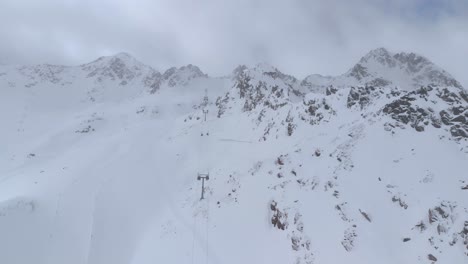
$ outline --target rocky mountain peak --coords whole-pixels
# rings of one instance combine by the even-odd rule
[[[426,67],[436,67],[433,63],[423,56],[417,54],[412,52],[408,53],[404,52],[397,53],[395,54],[390,52],[384,48],[380,48],[372,50],[363,57],[361,59],[358,64],[371,68],[377,65],[382,66],[388,68],[394,68],[396,67],[406,71],[409,74],[414,74],[419,72]]]
[[[425,57],[412,52],[410,53],[403,52],[397,53],[392,53],[384,48],[379,48],[371,51],[361,58],[359,62],[350,69],[345,75],[346,76],[356,80],[361,85],[371,85],[380,84],[379,86],[395,85],[407,90],[412,90],[417,89],[422,86],[432,85],[441,86],[447,86],[461,88],[461,86],[452,76],[429,60]]]
[[[276,68],[266,63],[260,63],[250,68],[244,65],[241,65],[234,69],[232,79],[235,90],[243,102],[243,110],[246,111],[257,109],[257,106],[261,106],[273,109],[277,109],[286,105],[291,99],[291,97],[298,97],[302,96],[299,90],[300,83],[295,77],[283,73]]]
[[[202,72],[199,67],[191,64],[189,64],[178,68],[174,67],[169,68],[162,74],[162,79],[168,83],[168,86],[173,87],[179,85],[187,85],[191,80],[199,78],[206,78],[209,76]]]
[[[130,68],[135,67],[142,67],[144,64],[139,61],[132,56],[128,53],[125,52],[121,52],[114,55],[108,56],[102,56],[95,60],[89,63],[82,65],[80,65],[84,68],[98,67],[96,66],[103,67],[117,65],[125,65]]]
[[[232,77],[235,78],[249,69],[248,68],[246,65],[240,65],[236,67],[232,72]]]
[[[120,80],[122,85],[123,85],[139,76],[143,75],[150,71],[154,71],[148,66],[144,64],[137,60],[129,54],[124,52],[123,52],[110,56],[105,56],[101,57],[96,60],[86,64],[81,65],[81,69],[86,72],[88,72],[87,76],[88,78],[95,77],[100,81],[104,79],[109,79],[113,81]]]
[[[409,73],[416,73],[423,69],[423,68],[428,66],[430,67],[435,65],[426,58],[420,55],[413,53],[408,53],[402,52],[394,55],[393,56],[394,59],[407,69]]]
[[[395,64],[396,65],[391,53],[386,49],[384,48],[379,48],[369,51],[364,57],[363,56],[359,62],[359,64],[365,65],[373,61],[374,61],[382,65],[390,67],[395,67]]]
[[[314,92],[325,93],[326,88],[330,86],[341,88],[356,86],[388,87],[393,88],[398,87],[404,90],[409,91],[418,89],[422,86],[454,87],[459,89],[463,89],[460,83],[456,80],[447,72],[435,64],[425,57],[412,52],[409,53],[405,52],[394,53],[384,48],[378,48],[368,52],[354,65],[344,74],[336,76],[322,76],[317,74],[313,74],[306,77],[301,83],[305,90]]]
[[[262,62],[254,65],[253,70],[264,73],[267,72],[279,72],[277,68],[268,63],[264,62]]]
[[[263,62],[262,63],[258,63],[254,65],[254,66],[250,68],[244,65],[240,65],[233,70],[233,79],[239,79],[243,75],[251,77],[249,78],[259,79],[264,81],[271,78],[271,79],[276,80],[283,81],[289,83],[296,83],[297,79],[293,76],[284,73],[279,70],[275,67],[267,63]]]

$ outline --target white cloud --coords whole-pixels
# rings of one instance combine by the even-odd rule
[[[8,63],[46,63],[75,64],[87,62],[99,56],[125,51],[129,52],[139,59],[162,70],[171,66],[194,63],[213,76],[228,74],[237,64],[253,64],[260,61],[266,61],[286,72],[301,77],[311,73],[339,74],[345,71],[370,49],[383,46],[393,51],[413,51],[424,55],[451,73],[468,88],[468,76],[464,73],[468,66],[468,3],[463,0],[412,0],[302,1],[243,0],[231,1],[207,0],[194,1],[184,0],[151,1],[147,0],[62,1],[4,0],[0,3],[0,61]]]

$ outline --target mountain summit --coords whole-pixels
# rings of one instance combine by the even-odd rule
[[[348,71],[342,75],[334,77],[325,77],[318,75],[310,75],[304,80],[304,84],[313,90],[320,89],[331,85],[336,87],[355,86],[361,85],[398,87],[405,90],[412,90],[420,88],[421,86],[436,85],[462,88],[461,84],[457,81],[448,73],[423,56],[413,53],[407,53],[403,52],[397,53],[392,53],[384,48],[379,48],[370,51],[364,56]]]
[[[112,56],[101,57],[94,61],[83,65],[81,65],[81,69],[87,73],[87,77],[95,77],[101,80],[105,79],[109,79],[113,81],[118,80],[123,85],[142,75],[148,74],[154,70],[150,67],[144,64],[137,60],[127,53],[119,53]]]
[[[447,86],[461,88],[461,85],[448,73],[424,57],[414,53],[408,53],[402,52],[393,54],[382,48],[371,51],[360,60],[346,75],[353,77],[359,81],[366,83],[381,80],[386,83],[392,83],[404,89],[419,88],[420,86],[433,85]]]

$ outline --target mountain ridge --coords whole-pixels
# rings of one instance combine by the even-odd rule
[[[378,48],[370,51],[365,55],[352,67],[344,74],[336,76],[324,76],[310,75],[304,79],[304,83],[312,88],[322,88],[329,85],[340,87],[352,85],[393,86],[398,86],[406,90],[415,90],[422,86],[432,85],[451,86],[461,89],[463,89],[460,83],[453,78],[449,73],[439,67],[423,56],[413,53],[404,53],[406,52],[392,53],[384,48]]]
[[[421,86],[434,85],[451,86],[462,89],[462,85],[447,72],[433,63],[425,57],[412,52],[408,53],[404,52],[392,53],[384,48],[377,48],[366,53],[356,64],[343,74],[335,76],[324,76],[320,74],[310,74],[301,80],[301,85],[309,91],[322,92],[329,86],[337,88],[362,85],[387,86],[398,86],[406,90],[415,90]],[[116,75],[125,82],[137,75],[143,75],[147,72],[150,79],[145,82],[153,82],[153,90],[157,88],[155,84],[170,80],[168,74],[185,71],[185,77],[175,77],[170,81],[174,87],[176,80],[185,83],[182,79],[208,77],[200,68],[191,64],[177,68],[171,67],[162,72],[156,70],[125,52],[121,52],[110,56],[104,56],[87,63],[75,66],[69,66],[46,64],[42,64],[26,66],[18,66],[18,68],[31,68],[32,72],[41,73],[40,68],[47,68],[49,72],[57,74],[64,69],[72,69],[78,67],[86,71],[96,67],[93,72],[88,73],[89,76],[99,75],[98,71],[102,75],[112,78]],[[266,63],[259,63],[250,68],[265,72],[275,72],[279,74],[286,75],[275,67]],[[292,75],[285,74],[291,78],[300,80]]]

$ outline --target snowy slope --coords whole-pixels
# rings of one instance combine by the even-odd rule
[[[122,263],[129,264],[160,263],[468,263],[468,93],[450,75],[429,62],[405,53],[392,54],[380,48],[367,54],[358,64],[367,69],[359,81],[351,71],[337,77],[311,76],[306,83],[269,65],[238,66],[228,78],[211,78],[194,65],[168,69],[162,74],[124,53],[77,66],[0,66],[0,139],[5,147],[0,150],[0,256],[2,263]],[[197,173],[209,173],[204,200],[200,200],[201,182],[197,180]],[[393,84],[370,83],[377,78],[388,80]]]

